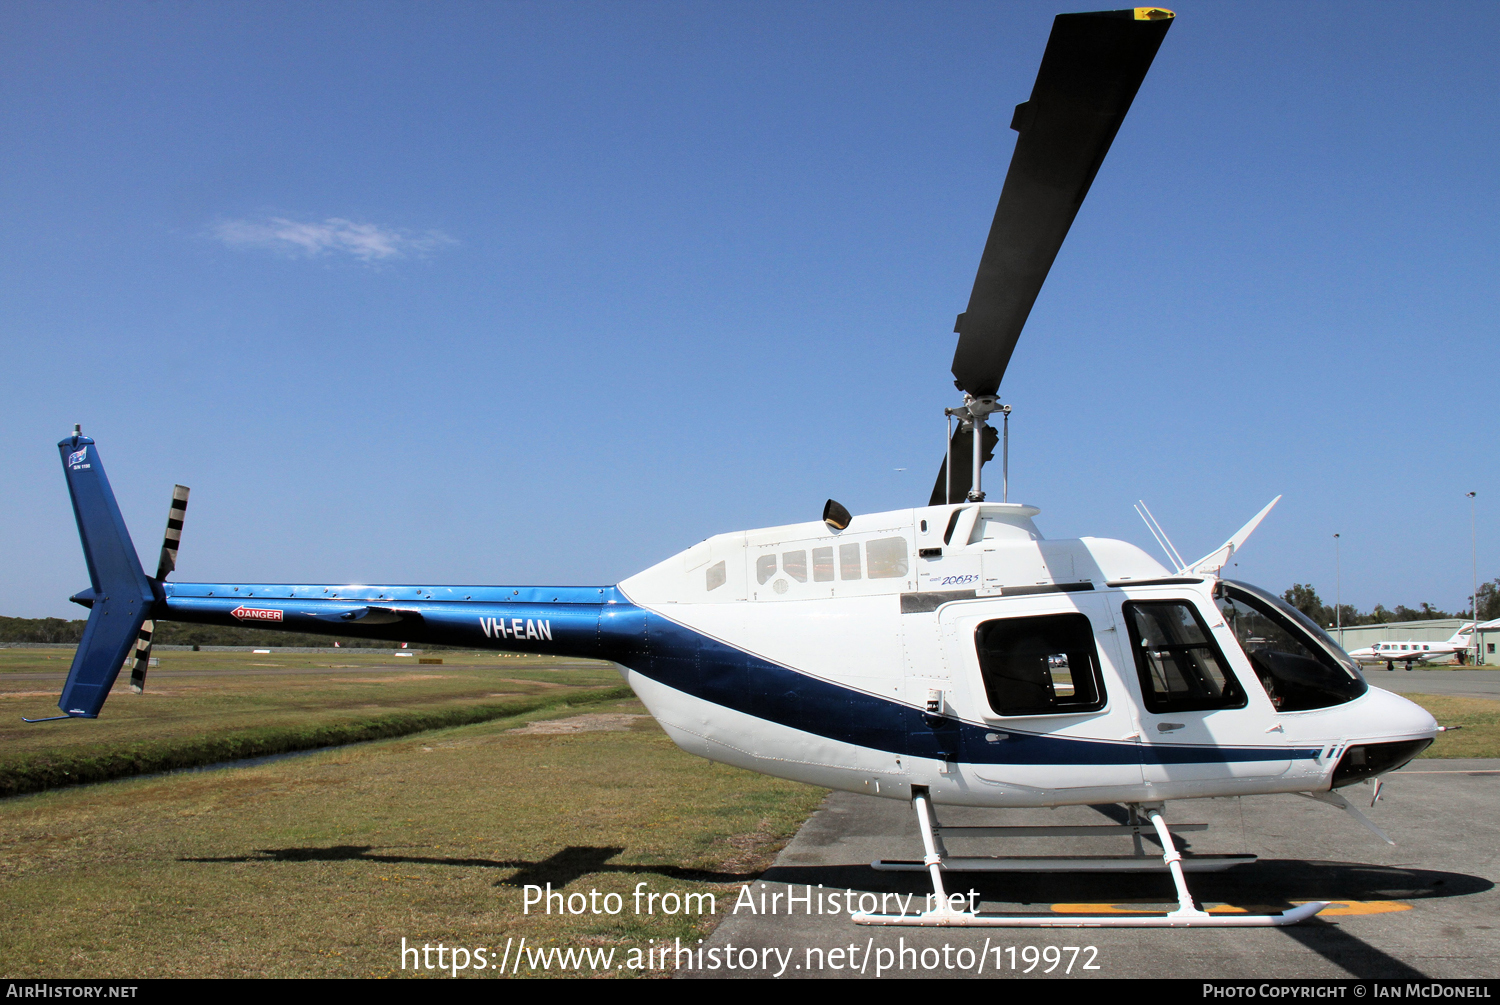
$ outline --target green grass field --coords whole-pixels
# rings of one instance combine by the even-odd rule
[[[1500,701],[1475,698],[1441,695],[1408,694],[1404,696],[1425,707],[1443,726],[1462,726],[1460,731],[1444,733],[1420,756],[1442,758],[1500,758]]]
[[[117,764],[131,752],[175,751],[187,759],[229,749],[315,740],[381,723],[404,728],[481,708],[491,719],[309,753],[248,767],[129,778],[0,799],[0,966],[12,977],[285,976],[433,976],[399,955],[401,943],[503,952],[506,948],[616,950],[611,976],[663,976],[641,965],[643,952],[665,941],[696,945],[821,800],[822,791],[710,763],[679,752],[634,699],[611,697],[620,680],[608,665],[444,652],[439,667],[371,650],[341,654],[165,653],[141,697],[120,686],[100,720],[23,725],[18,715],[48,714],[60,680],[31,677],[65,670],[68,652],[0,650],[0,781],[41,764]],[[1441,721],[1466,727],[1439,739],[1430,756],[1500,757],[1500,702],[1417,695]],[[526,914],[523,888],[550,883],[562,893],[621,895],[620,914]],[[631,893],[643,882],[646,893],[714,894],[719,914],[636,914]],[[568,976],[593,970],[533,970],[527,962],[520,976]]]
[[[26,724],[20,718],[57,715],[56,702],[72,651],[0,649],[0,795],[184,766],[405,734],[421,728],[457,724],[527,711],[545,704],[627,694],[617,673],[605,663],[447,651],[433,655],[442,665],[420,665],[418,655],[397,656],[393,650],[351,650],[347,655],[168,651],[148,674],[145,694],[133,694],[125,678],[118,681],[99,719]]]
[[[707,762],[679,752],[636,702],[624,699],[582,710],[606,730],[558,734],[516,732],[530,719],[576,715],[563,709],[290,758],[250,768],[185,773],[69,788],[0,801],[0,886],[7,909],[0,917],[0,970],[13,977],[158,976],[432,976],[401,965],[400,942],[499,950],[523,937],[532,948],[615,948],[620,956],[678,938],[693,945],[719,917],[634,913],[630,895],[640,882],[652,893],[714,893],[722,914],[743,882],[750,882],[819,802],[823,792]],[[523,887],[548,883],[567,892],[619,893],[626,906],[619,915],[524,915]],[[533,973],[523,964],[521,976],[569,976],[562,969]],[[661,975],[627,967],[610,976]]]

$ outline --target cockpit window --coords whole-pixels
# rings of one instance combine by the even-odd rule
[[[1288,712],[1328,707],[1351,701],[1366,692],[1367,685],[1354,662],[1311,620],[1270,594],[1249,585],[1223,581],[1216,591],[1218,608],[1230,626],[1277,711]]]
[[[1247,699],[1194,606],[1183,600],[1129,602],[1124,606],[1145,705],[1152,714],[1246,707]]]

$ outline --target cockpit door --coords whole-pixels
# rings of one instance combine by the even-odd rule
[[[1247,780],[1279,777],[1289,770],[1290,758],[1274,712],[1256,680],[1242,680],[1225,655],[1237,645],[1218,611],[1201,598],[1143,594],[1126,598],[1122,608],[1121,643],[1128,651],[1135,688],[1140,697],[1135,709],[1140,731],[1143,779],[1166,795],[1190,795]]]

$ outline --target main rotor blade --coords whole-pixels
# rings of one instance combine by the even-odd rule
[[[972,464],[973,434],[960,426],[954,431],[949,450],[952,460],[951,496],[948,492],[948,458],[943,461],[928,505],[934,506],[965,501],[973,480]],[[999,435],[995,427],[985,424],[981,446],[981,466],[993,459],[994,449],[998,442]]]
[[[954,327],[960,336],[952,367],[958,388],[974,396],[996,394],[1023,327],[1063,241],[1175,15],[1158,7],[1056,16],[1030,100],[1017,106],[1011,126],[1019,135],[968,305]]]

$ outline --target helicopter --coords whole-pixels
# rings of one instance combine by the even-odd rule
[[[1001,500],[987,498],[982,471],[1004,439],[988,420],[1011,413],[997,395],[1012,352],[1054,259],[1175,15],[1157,7],[1057,16],[1030,99],[1017,106],[1011,126],[1019,135],[967,308],[958,318],[953,374],[964,403],[948,409],[946,453],[926,506],[856,515],[829,499],[819,520],[713,536],[611,587],[206,583],[172,582],[190,493],[177,485],[155,576],[146,575],[109,485],[95,442],[78,427],[58,444],[92,585],[72,598],[91,612],[59,702],[60,718],[97,718],[118,676],[128,667],[133,688],[144,689],[155,620],[172,620],[611,661],[673,741],[689,753],[798,782],[911,802],[925,850],[921,861],[878,861],[876,869],[925,871],[934,885],[926,911],[854,915],[863,925],[1229,927],[1295,924],[1327,906],[1315,901],[1275,915],[1211,914],[1195,906],[1185,873],[1234,867],[1254,857],[1182,855],[1163,813],[1167,800],[1295,792],[1340,807],[1383,837],[1336,789],[1399,769],[1434,740],[1438,724],[1416,704],[1367,684],[1356,665],[1321,628],[1271,593],[1218,575],[1270,509],[1269,505],[1209,556],[1167,568],[1130,542],[1097,538],[1048,540],[1034,523],[1038,507],[1008,501],[1008,460],[1003,457]],[[983,914],[944,890],[946,872],[1023,870],[1166,871],[1173,879],[1179,907],[1169,914],[1074,917]],[[959,858],[946,852],[944,836],[1131,836],[1135,855],[1081,859]],[[946,827],[936,816],[937,806],[1043,807],[1125,803],[1129,823],[1088,827]],[[1142,836],[1154,834],[1163,849],[1160,858],[1143,853]]]

